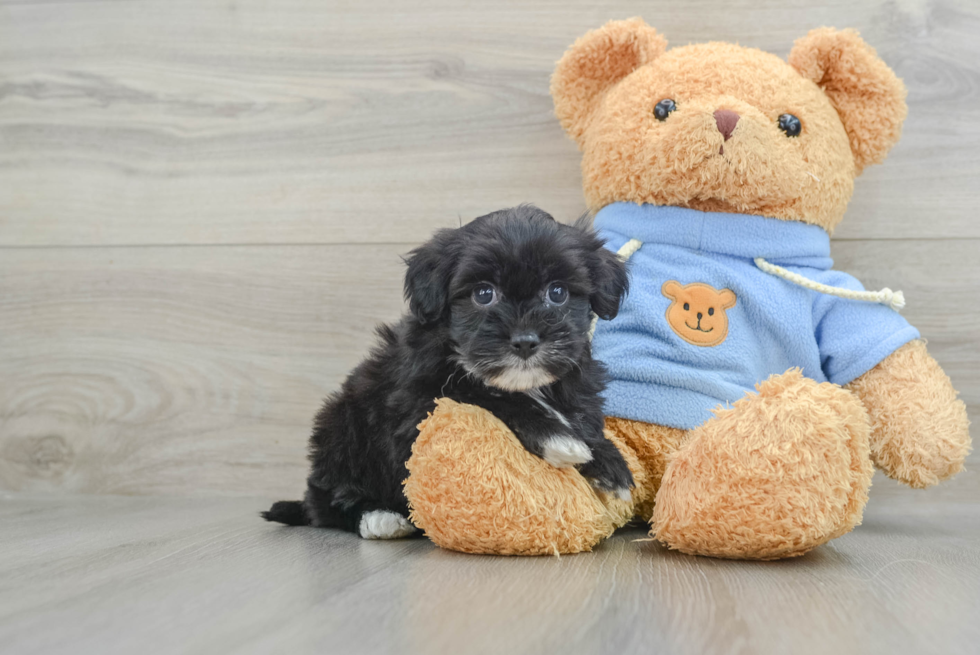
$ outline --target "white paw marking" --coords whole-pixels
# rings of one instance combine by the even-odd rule
[[[594,489],[598,492],[611,495],[620,500],[627,502],[632,502],[632,495],[630,489],[627,487],[622,487],[611,490],[600,486],[598,482],[593,480],[591,482]]]
[[[543,449],[543,459],[557,468],[563,468],[585,463],[592,459],[592,453],[586,444],[575,438],[567,436],[552,436],[545,441]]]
[[[365,539],[395,539],[407,536],[415,532],[417,528],[401,515],[395,512],[387,510],[376,510],[363,514],[358,527],[359,535]]]
[[[628,488],[620,488],[613,491],[614,495],[619,499],[626,502],[632,502],[632,494]]]

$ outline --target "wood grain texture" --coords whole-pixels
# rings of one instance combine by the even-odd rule
[[[10,250],[0,260],[0,358],[4,371],[0,394],[0,487],[119,493],[216,493],[297,493],[305,476],[305,443],[316,408],[373,344],[373,325],[401,314],[401,248],[389,246],[232,247]]]
[[[554,558],[481,557],[440,550],[424,539],[375,543],[335,531],[274,526],[256,516],[267,499],[203,500],[85,496],[61,497],[5,496],[0,501],[0,644],[17,655],[76,653],[128,654],[318,653],[647,653],[680,654],[823,653],[856,654],[935,653],[973,655],[980,640],[980,531],[977,478],[958,503],[925,501],[913,492],[872,505],[857,530],[798,559],[761,563],[696,558],[666,551],[636,530],[621,531],[592,553]]]
[[[869,1],[701,0],[659,3],[523,0],[487,3],[446,1],[315,2],[311,0],[142,0],[123,3],[0,0],[0,245],[412,242],[434,229],[508,205],[530,201],[571,220],[583,210],[577,150],[560,132],[547,91],[553,64],[575,38],[609,19],[642,14],[675,44],[711,40],[736,41],[783,55],[810,28],[826,24],[858,28],[909,85],[910,115],[902,141],[884,166],[871,168],[860,181],[850,213],[837,234],[842,238],[980,237],[975,211],[980,167],[980,5],[970,0],[875,0]]]
[[[311,420],[320,403],[366,353],[373,340],[372,325],[396,319],[402,312],[400,255],[411,248],[407,245],[267,246],[9,249],[0,258],[0,356],[4,377],[0,389],[0,489],[102,493],[207,495],[216,493],[296,496],[305,476],[305,446]],[[930,341],[930,350],[949,373],[976,417],[980,407],[980,304],[966,301],[980,285],[974,242],[958,240],[834,242],[838,268],[858,275],[871,288],[904,288],[909,304],[904,314]]]

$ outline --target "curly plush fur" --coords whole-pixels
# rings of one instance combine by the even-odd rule
[[[559,62],[551,84],[558,118],[583,151],[582,171],[587,203],[593,211],[616,201],[682,206],[703,210],[754,214],[816,224],[830,231],[840,222],[853,190],[853,179],[866,165],[881,161],[899,138],[906,111],[904,85],[855,32],[819,29],[796,42],[787,64],[775,55],[727,43],[694,44],[665,51],[666,40],[639,19],[614,22],[579,39]],[[725,140],[717,130],[713,113],[719,107],[739,113],[731,161],[705,157],[718,152]],[[786,139],[775,127],[776,118],[785,111],[806,117],[806,139]],[[674,99],[686,109],[668,122],[650,121],[650,108],[663,98]]]
[[[817,384],[794,369],[757,385],[758,394],[748,395],[727,409],[716,410],[715,417],[692,431],[691,438],[671,456],[657,499],[652,522],[656,538],[683,552],[720,557],[770,559],[800,555],[819,544],[847,532],[860,522],[873,472],[868,442],[870,428],[866,411],[854,394],[829,383]]]
[[[652,522],[652,534],[669,547],[694,554],[731,558],[768,559],[797,556],[859,525],[875,463],[889,476],[920,489],[958,473],[970,448],[967,414],[949,380],[919,340],[905,345],[844,388],[814,381],[793,369],[759,382],[757,389],[691,431],[608,417],[605,432],[623,453],[637,483],[629,509],[591,491],[570,472],[552,471],[516,449],[511,437],[465,406],[444,404],[422,428],[406,486],[415,519],[439,545],[469,552],[500,553],[575,552],[592,548],[629,514]],[[758,215],[813,224],[831,233],[843,217],[856,178],[867,165],[881,162],[899,138],[906,111],[904,85],[855,31],[820,28],[797,40],[787,62],[765,52],[726,43],[697,44],[667,50],[666,40],[640,19],[612,22],[578,39],[558,63],[551,85],[558,120],[581,149],[584,196],[592,211],[619,201]],[[783,112],[801,117],[803,138],[788,138],[777,126]],[[652,108],[667,97],[682,109],[667,120],[653,120]],[[720,110],[739,113],[738,125],[726,135],[714,114]]]
[[[634,504],[611,495],[595,493],[584,477],[572,468],[555,468],[539,458],[531,457],[501,421],[481,408],[441,398],[435,411],[419,426],[420,434],[408,463],[410,476],[405,483],[405,493],[411,500],[411,520],[439,545],[463,552],[531,555],[585,552],[630,519]],[[605,435],[619,446],[639,488],[646,487],[646,473],[635,456],[609,431]]]

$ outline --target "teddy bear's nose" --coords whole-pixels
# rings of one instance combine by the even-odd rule
[[[723,136],[725,141],[729,140],[739,120],[740,116],[734,111],[723,109],[719,109],[714,112],[714,117],[716,121],[717,127]]]

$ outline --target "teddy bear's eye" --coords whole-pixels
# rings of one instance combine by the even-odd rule
[[[801,122],[796,116],[786,113],[778,117],[778,127],[789,137],[795,137],[800,135],[802,128]]]
[[[684,303],[684,305],[683,307],[685,311],[689,311],[690,308],[689,303]]]
[[[676,110],[676,103],[671,99],[663,99],[655,105],[653,112],[658,121],[665,121],[670,113]]]
[[[712,307],[710,307],[708,311],[708,315],[711,316],[715,315],[714,314],[714,308]]]

